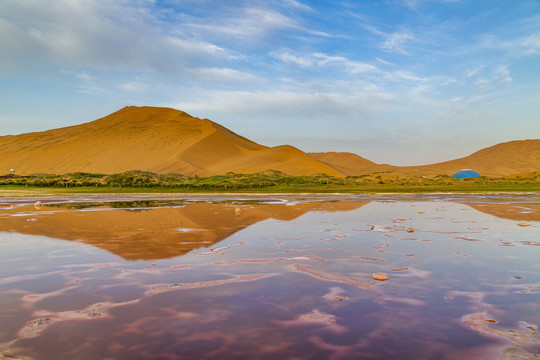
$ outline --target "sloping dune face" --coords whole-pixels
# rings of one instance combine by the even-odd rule
[[[353,153],[345,152],[324,152],[320,153],[308,153],[309,156],[335,169],[348,176],[352,176],[361,174],[365,172],[370,172],[375,169],[378,169],[385,165],[380,165],[359,156]]]
[[[246,139],[207,119],[195,118],[181,111],[168,108],[144,107],[135,107],[131,105],[103,118],[85,124],[42,132],[0,137],[0,173],[5,173],[14,168],[17,174],[33,174],[37,173],[60,174],[79,171],[97,173],[118,173],[130,170],[142,170],[160,173],[175,173],[206,176],[234,172],[252,173],[269,169],[279,170],[292,175],[306,175],[320,173],[336,176],[343,176],[341,173],[311,158],[301,151],[289,146],[269,148]]]

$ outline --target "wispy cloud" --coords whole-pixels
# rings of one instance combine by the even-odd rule
[[[385,35],[385,39],[381,46],[386,51],[400,54],[405,55],[411,55],[405,48],[407,43],[414,39],[414,37],[408,33],[393,33]]]
[[[236,82],[254,81],[258,79],[257,77],[252,74],[229,68],[207,67],[209,68],[196,68],[188,69],[188,73],[192,76],[198,79],[203,80],[207,80],[219,82],[238,83]]]
[[[0,3],[0,42],[3,46],[3,50],[0,54],[0,67],[27,69],[32,68],[39,69],[43,66],[85,67],[103,70],[109,69],[145,67],[160,72],[178,71],[181,67],[193,62],[210,63],[214,60],[227,58],[229,54],[222,48],[209,42],[183,37],[173,31],[164,31],[160,26],[151,9],[146,7],[136,7],[124,2],[76,2],[65,0],[58,0],[51,3],[35,0],[21,1],[7,0]]]
[[[138,79],[137,79],[125,82],[118,85],[118,89],[129,92],[140,92],[144,91],[148,89],[149,85],[143,81],[142,81]]]
[[[540,32],[535,33],[527,36],[520,37],[503,43],[503,47],[508,50],[514,52],[523,56],[540,55]]]
[[[406,49],[409,43],[417,40],[410,30],[403,30],[390,32],[381,30],[375,26],[367,24],[362,24],[365,29],[383,39],[379,44],[379,47],[383,50],[390,53],[394,53],[404,55],[410,55],[410,52]]]
[[[479,74],[480,72],[484,67],[484,65],[481,65],[473,69],[468,71],[466,76],[469,78],[475,76]]]
[[[441,3],[457,3],[463,1],[461,0],[398,0],[398,3],[410,8],[415,9],[426,3],[432,2]]]
[[[187,27],[197,31],[212,34],[212,37],[222,39],[223,41],[240,40],[254,43],[263,39],[267,39],[277,34],[290,30],[314,36],[328,37],[331,35],[323,31],[311,29],[303,25],[295,18],[285,15],[276,8],[264,7],[251,7],[238,7],[228,10],[227,16],[221,16],[210,23],[205,19],[201,21],[193,17],[190,22],[186,24]],[[305,9],[301,3],[295,2],[297,8]]]
[[[295,0],[282,0],[283,3],[288,7],[293,7],[301,10],[310,12],[314,11],[311,7],[299,1]]]
[[[354,61],[342,56],[333,56],[319,52],[299,55],[295,55],[285,51],[284,52],[272,53],[270,55],[277,59],[278,59],[285,63],[299,66],[305,68],[331,66],[338,66],[340,70],[342,70],[348,73],[355,74],[374,72],[378,71],[378,67],[374,65],[362,62]]]
[[[494,81],[497,82],[506,82],[508,83],[513,81],[512,77],[510,76],[510,72],[508,68],[508,66],[500,66],[496,68],[495,68],[493,72],[494,76]]]
[[[361,89],[355,92],[308,92],[277,90],[251,92],[243,91],[219,91],[211,92],[203,99],[181,102],[175,105],[187,111],[198,113],[202,111],[232,114],[239,116],[253,116],[258,114],[259,118],[262,114],[277,121],[281,118],[286,122],[296,118],[295,122],[300,122],[307,118],[323,120],[329,115],[357,116],[361,114],[374,109],[383,103],[389,101],[389,97],[379,92],[365,91]]]
[[[477,78],[474,83],[478,86],[484,91],[497,90],[501,85],[506,84],[512,83],[513,79],[511,75],[510,71],[507,65],[499,65],[494,67],[484,76]]]
[[[440,138],[457,131],[454,124],[476,124],[477,135],[482,135],[487,123],[485,112],[500,117],[500,129],[510,123],[502,115],[510,113],[514,129],[537,129],[539,79],[540,31],[540,5],[534,0],[515,2],[492,2],[487,6],[479,6],[473,1],[431,0],[390,0],[377,2],[280,0],[231,1],[209,0],[113,0],[101,1],[79,0],[0,0],[0,117],[7,122],[5,114],[42,118],[45,124],[40,129],[57,126],[57,110],[67,108],[65,114],[105,114],[125,104],[173,106],[219,122],[225,119],[236,122],[241,133],[248,129],[279,138],[284,135],[276,129],[275,122],[287,126],[297,126],[296,137],[308,137],[300,127],[310,130],[315,144],[342,140],[344,133],[351,134],[349,144],[359,143],[356,137],[396,138],[419,129],[430,135],[445,130]],[[522,98],[525,106],[507,105]],[[438,128],[428,129],[429,122],[438,122]],[[405,149],[407,141],[403,140],[397,148]],[[19,106],[27,102],[37,106]],[[336,140],[326,139],[332,134]]]

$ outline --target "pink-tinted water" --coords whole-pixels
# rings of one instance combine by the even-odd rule
[[[24,359],[510,359],[517,356],[533,359],[540,351],[540,199],[533,195],[512,199],[493,197],[455,199],[438,197],[354,198],[325,200],[289,200],[159,201],[99,202],[95,203],[6,201],[0,204],[0,356]],[[374,273],[388,274],[389,280],[377,281]]]

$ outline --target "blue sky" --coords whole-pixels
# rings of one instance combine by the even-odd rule
[[[429,0],[331,1],[269,0],[262,1],[174,0],[169,1],[135,0],[82,0],[0,0],[0,135],[23,133],[73,125],[97,119],[128,105],[166,106],[186,111],[192,115],[213,120],[250,139],[267,146],[291,144],[305,151],[349,151],[376,162],[397,165],[427,164],[465,156],[484,147],[507,141],[540,137],[540,0]]]

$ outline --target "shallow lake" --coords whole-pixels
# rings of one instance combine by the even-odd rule
[[[540,196],[536,194],[511,195],[466,195],[190,196],[76,196],[69,198],[42,197],[38,203],[35,199],[0,198],[0,356],[24,359],[501,359],[536,359],[540,350]]]

